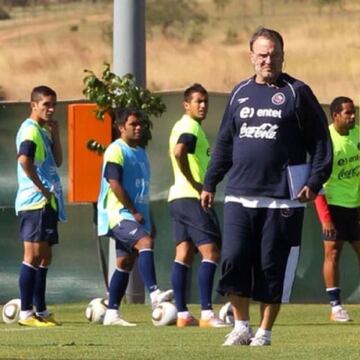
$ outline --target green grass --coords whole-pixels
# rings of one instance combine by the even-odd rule
[[[334,324],[328,320],[329,310],[327,305],[288,305],[283,307],[273,331],[273,343],[271,347],[253,348],[244,346],[226,347],[221,346],[228,329],[209,329],[191,328],[179,329],[174,326],[164,327],[155,327],[151,324],[149,306],[141,305],[123,305],[123,313],[125,318],[138,324],[137,328],[105,327],[88,323],[84,316],[85,304],[71,304],[51,307],[64,326],[48,329],[33,329],[0,323],[0,359],[152,359],[156,360],[169,359],[179,360],[226,359],[325,359],[358,359],[360,330],[360,305],[346,306],[354,321],[347,324]],[[258,316],[257,306],[253,305],[251,309],[252,325],[256,327]],[[191,306],[195,315],[199,310],[198,306]]]

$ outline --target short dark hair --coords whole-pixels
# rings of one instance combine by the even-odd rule
[[[140,111],[140,110],[133,108],[120,108],[115,110],[115,118],[114,125],[116,126],[125,125],[125,124],[129,117],[133,115],[134,116],[139,119],[142,120],[143,116],[143,112]]]
[[[124,126],[126,122],[131,115],[135,116],[140,122],[142,126],[142,137],[138,145],[144,148],[146,147],[148,143],[152,138],[151,130],[153,125],[147,114],[144,112],[135,108],[120,108],[115,110],[115,119],[113,123],[112,136],[113,140],[117,138],[121,135],[120,133],[119,126]]]
[[[263,37],[274,42],[279,42],[282,51],[284,51],[284,42],[282,37],[279,32],[278,32],[274,30],[263,27],[259,27],[253,34],[250,39],[249,45],[250,47],[250,51],[253,51],[253,45],[256,40],[260,37]]]
[[[208,96],[208,92],[207,91],[202,85],[198,83],[194,83],[194,84],[187,88],[184,92],[184,101],[186,102],[190,102],[192,97],[192,94],[195,93],[200,93],[205,96],[207,97]]]
[[[54,90],[47,86],[43,85],[35,87],[34,87],[31,93],[30,100],[35,102],[40,100],[42,96],[54,96],[56,99],[57,95],[56,92]]]
[[[343,96],[338,96],[340,97],[337,97],[331,102],[330,107],[330,114],[332,118],[334,113],[338,113],[342,111],[342,104],[347,103],[353,103],[353,101],[351,98]]]

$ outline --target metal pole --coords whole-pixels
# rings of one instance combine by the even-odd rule
[[[135,76],[137,84],[142,86],[146,86],[146,56],[145,33],[145,0],[114,0],[113,35],[113,68],[115,73],[121,76],[127,73],[131,73]]]
[[[113,71],[120,76],[131,73],[135,76],[136,83],[141,86],[146,86],[146,62],[145,39],[145,0],[114,0],[113,19]],[[144,286],[141,279],[136,261],[130,277],[126,293],[126,298],[129,303],[145,303],[145,297]],[[115,258],[116,258],[114,241],[109,240],[109,282],[116,265]]]

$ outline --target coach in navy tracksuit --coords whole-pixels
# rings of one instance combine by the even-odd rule
[[[222,254],[222,274],[218,290],[222,294],[228,295],[233,306],[235,322],[234,330],[228,335],[224,345],[246,345],[259,346],[271,344],[271,330],[282,303],[288,301],[298,259],[304,209],[305,203],[314,199],[331,172],[332,152],[326,117],[320,105],[309,87],[303,83],[282,72],[284,56],[283,39],[278,32],[261,27],[250,39],[251,60],[256,75],[238,84],[232,92],[225,111],[204,183],[201,199],[205,209],[212,205],[217,184],[228,174],[228,179],[225,191],[224,220],[224,236]],[[306,183],[300,190],[295,200],[290,199],[287,169],[289,165],[303,164],[307,162],[311,163],[311,171]],[[250,298],[260,302],[261,319],[259,328],[254,336],[249,325],[249,304]]]

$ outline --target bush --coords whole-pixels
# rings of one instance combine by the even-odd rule
[[[226,33],[224,42],[223,43],[227,45],[235,45],[239,43],[239,36],[237,32],[230,28],[231,29],[228,29]]]
[[[1,85],[0,87],[0,101],[6,100],[6,93],[3,87]]]
[[[107,44],[111,46],[113,45],[113,24],[112,22],[110,23],[104,23],[101,28],[101,33],[103,41]]]
[[[152,137],[151,133],[152,123],[149,116],[160,116],[165,112],[166,108],[165,104],[159,96],[153,94],[148,90],[140,86],[136,85],[135,79],[132,74],[127,74],[121,77],[110,71],[110,65],[105,62],[103,71],[101,77],[97,77],[91,70],[84,70],[86,74],[84,81],[84,85],[83,94],[91,101],[95,103],[99,107],[96,113],[97,119],[103,119],[105,114],[109,114],[113,121],[115,120],[115,113],[117,109],[135,108],[139,110],[143,113],[143,117],[144,131],[140,145],[145,147]],[[100,153],[104,151],[104,147],[91,138],[87,145],[88,149],[95,151]]]
[[[204,35],[203,31],[201,27],[197,25],[198,26],[194,26],[190,34],[189,39],[188,38],[189,43],[193,44],[197,44],[201,43],[204,37]]]
[[[1,7],[0,8],[0,20],[7,20],[11,18],[8,12]]]
[[[181,28],[181,33],[184,34],[184,28],[190,24],[202,24],[208,22],[208,17],[199,7],[197,1],[193,0],[148,0],[146,3],[146,18],[150,31],[152,26],[159,26],[163,35],[168,37],[174,34],[174,29]]]
[[[5,0],[4,3],[7,6],[22,7],[31,5],[29,0]]]

